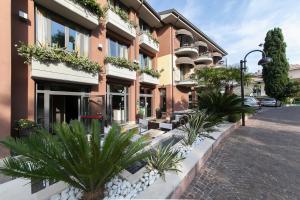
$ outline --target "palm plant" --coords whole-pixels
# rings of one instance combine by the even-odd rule
[[[103,197],[104,187],[105,183],[118,174],[122,169],[126,168],[136,161],[142,159],[149,154],[146,152],[142,151],[146,144],[145,138],[141,138],[135,142],[130,141],[135,132],[122,133],[119,126],[113,125],[103,143],[100,142],[100,135],[99,124],[96,120],[92,122],[89,140],[83,124],[78,121],[71,121],[70,124],[55,124],[55,135],[51,135],[46,131],[41,129],[37,130],[37,134],[31,134],[28,138],[18,139],[9,138],[1,143],[15,152],[20,156],[16,157],[9,157],[4,160],[4,166],[0,168],[1,172],[10,176],[28,178],[34,181],[44,180],[57,181],[63,181],[67,183],[71,186],[82,190],[84,200],[94,200]]]
[[[184,138],[183,139],[183,144],[187,146],[191,146],[193,144],[197,137],[205,137],[209,138],[214,139],[213,137],[206,133],[204,132],[219,122],[219,118],[215,118],[214,116],[207,114],[203,111],[197,111],[194,113],[190,114],[186,116],[186,122],[188,123],[183,123],[182,127],[179,128],[186,134]]]
[[[180,156],[180,152],[176,149],[172,149],[172,145],[168,143],[168,145],[164,147],[160,146],[155,150],[154,149],[147,160],[148,164],[147,166],[148,170],[152,170],[156,169],[163,179],[164,181],[165,179],[165,171],[171,171],[180,172],[179,167],[180,161],[184,159],[184,158]]]
[[[199,109],[203,109],[206,110],[206,113],[209,114],[222,118],[229,115],[235,114],[239,114],[243,112],[246,113],[251,113],[255,111],[251,108],[244,106],[242,106],[242,99],[235,95],[223,93],[225,94],[223,94],[218,91],[213,91],[205,92],[200,94],[199,97],[199,101],[198,106],[199,104]]]

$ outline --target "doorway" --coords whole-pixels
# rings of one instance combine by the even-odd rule
[[[139,108],[141,112],[142,112],[144,117],[147,118],[152,117],[152,88],[144,86],[141,86],[140,89]]]
[[[128,92],[127,94],[128,89],[126,86],[115,84],[108,84],[107,87],[107,113],[108,121],[111,125],[113,123],[124,124],[128,122]]]
[[[74,120],[79,119],[80,115],[80,105],[81,101],[80,100],[80,96],[76,96],[54,95],[50,95],[50,124],[51,126],[56,123],[60,123],[64,122],[68,123],[72,120]]]

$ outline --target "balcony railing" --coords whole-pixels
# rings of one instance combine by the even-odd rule
[[[107,28],[117,33],[118,33],[128,39],[133,40],[136,36],[136,31],[134,27],[129,23],[125,21],[118,15],[111,10],[109,10],[107,11],[106,20],[106,24]]]
[[[156,85],[160,84],[159,83],[159,79],[148,74],[144,73],[142,73],[140,77],[140,82],[142,83],[146,83]]]
[[[181,79],[177,81],[175,81],[176,83],[176,85],[181,86],[187,86],[187,87],[196,85],[197,83],[195,80],[188,78],[184,79]]]
[[[63,82],[81,83],[84,84],[98,84],[99,80],[98,79],[98,73],[95,74],[77,70],[74,69],[69,67],[64,63],[63,62],[55,64],[53,63],[45,64],[41,62],[37,61],[33,59],[31,63],[32,68],[31,73],[32,78],[46,80],[53,80]]]
[[[133,71],[126,68],[120,67],[111,63],[107,63],[105,64],[106,68],[106,75],[112,77],[123,79],[132,80],[136,80],[136,71]]]
[[[199,56],[194,60],[195,64],[202,64],[209,65],[214,62],[213,61],[213,60],[210,54],[203,54]]]
[[[175,49],[175,55],[178,56],[182,56],[195,57],[198,55],[198,51],[197,48],[196,48],[192,46],[182,46],[182,47]]]
[[[68,19],[82,26],[92,30],[92,29],[96,28],[99,24],[99,20],[97,15],[93,14],[85,8],[71,0],[35,0],[36,3]]]
[[[144,33],[143,32],[140,36],[140,41],[139,41],[140,46],[154,53],[157,53],[159,50],[159,43],[155,42],[148,34]]]

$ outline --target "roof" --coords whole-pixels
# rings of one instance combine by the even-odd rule
[[[143,1],[142,1],[145,6],[160,20],[161,20],[159,13],[145,0]]]
[[[178,17],[187,24],[193,29],[201,35],[207,40],[211,43],[217,48],[221,51],[226,55],[228,54],[225,50],[210,38],[203,32],[191,22],[187,19],[175,9],[169,9],[164,11],[158,12],[159,15],[172,14],[173,14]]]
[[[295,70],[300,69],[300,64],[291,64],[290,66],[290,70]]]

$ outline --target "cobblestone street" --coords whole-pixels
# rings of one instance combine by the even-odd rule
[[[221,144],[219,149],[210,157],[199,174],[194,179],[189,187],[185,192],[182,197],[188,199],[219,200],[239,199],[244,200],[296,200],[300,199],[300,107],[284,107],[282,108],[266,108],[263,112],[259,113],[246,122],[246,127],[240,127],[233,133]]]

